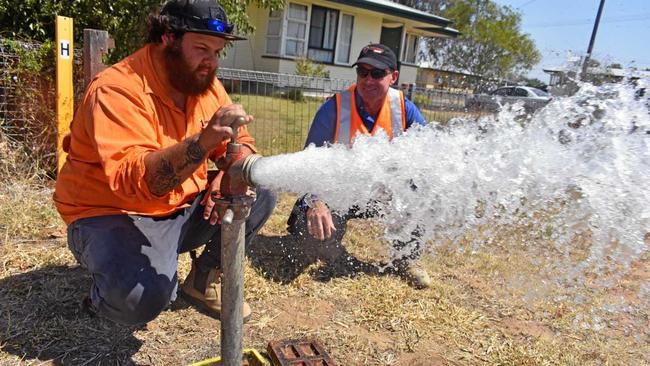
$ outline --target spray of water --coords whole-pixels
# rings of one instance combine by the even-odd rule
[[[457,241],[469,230],[481,230],[489,236],[489,228],[534,223],[531,227],[550,238],[561,253],[567,253],[574,237],[588,232],[593,241],[588,258],[582,263],[583,267],[604,266],[606,262],[626,265],[650,249],[643,238],[650,229],[650,116],[648,96],[639,95],[639,89],[626,84],[599,86],[584,85],[575,96],[555,100],[532,116],[525,113],[521,105],[508,106],[498,114],[474,120],[455,120],[444,126],[433,123],[426,128],[410,129],[406,135],[389,142],[386,135],[358,137],[351,148],[336,146],[325,148],[309,147],[302,152],[265,158],[258,163],[253,173],[253,180],[270,189],[317,194],[334,210],[346,210],[352,206],[375,205],[386,228],[386,238],[408,241],[417,227],[422,234],[422,241],[435,245],[441,239]]]

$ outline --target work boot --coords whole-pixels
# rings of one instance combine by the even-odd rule
[[[405,279],[409,285],[416,289],[426,289],[430,287],[432,283],[431,279],[428,273],[421,265],[418,261],[399,260],[395,262],[395,266],[397,270],[398,275]]]
[[[181,296],[187,301],[204,311],[216,319],[220,319],[221,307],[221,271],[217,269],[212,269],[207,272],[200,270],[192,261],[192,267],[190,272],[181,286],[180,291]],[[244,302],[242,312],[244,323],[250,318],[252,312],[248,303]]]

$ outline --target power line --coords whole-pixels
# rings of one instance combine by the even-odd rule
[[[527,25],[527,28],[540,27],[546,28],[555,27],[573,26],[584,25],[593,23],[594,19],[588,19],[572,20],[557,22],[551,22],[539,23]],[[638,14],[615,17],[611,17],[603,19],[600,23],[609,23],[628,22],[641,21],[650,19],[650,12],[645,14]]]
[[[538,0],[530,0],[526,2],[521,5],[520,5],[517,7],[516,8],[520,9],[528,5],[529,5],[534,2]]]

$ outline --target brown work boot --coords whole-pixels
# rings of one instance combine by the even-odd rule
[[[192,267],[190,272],[181,286],[180,291],[181,296],[187,301],[204,311],[216,319],[220,319],[221,307],[221,271],[217,269],[212,269],[208,272],[201,271],[192,261]],[[244,323],[250,318],[252,312],[248,303],[244,302],[242,312]]]
[[[395,266],[397,270],[398,275],[405,279],[409,285],[416,289],[426,289],[431,287],[432,282],[430,277],[426,270],[424,269],[418,261],[399,260],[395,262]]]

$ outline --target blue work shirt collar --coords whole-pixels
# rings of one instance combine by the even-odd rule
[[[360,94],[358,92],[355,87],[355,102],[357,109],[357,111],[363,122],[368,131],[372,131],[373,128],[376,121],[365,111]]]

